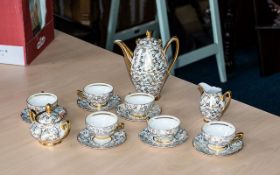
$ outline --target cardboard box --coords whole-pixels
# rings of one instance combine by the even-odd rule
[[[9,64],[22,65],[26,65],[32,62],[39,54],[54,38],[53,8],[52,0],[0,0],[0,22],[1,20],[0,29],[0,63]]]

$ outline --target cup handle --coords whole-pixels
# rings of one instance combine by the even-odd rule
[[[62,138],[65,138],[69,133],[71,128],[71,124],[69,120],[64,121],[62,122],[60,128],[61,126],[61,128],[65,133],[64,137]]]
[[[238,134],[237,132],[235,136],[232,140],[231,143],[233,143],[237,141],[238,140],[242,140],[244,137],[244,133],[242,132],[238,132]]]
[[[116,128],[116,131],[123,129],[124,129],[125,124],[122,122],[118,124]]]
[[[222,97],[223,102],[225,100],[226,103],[224,108],[223,109],[223,114],[225,112],[228,107],[230,103],[232,98],[232,94],[231,91],[228,91],[224,93]]]
[[[79,90],[77,90],[77,96],[83,99],[86,99],[86,97],[83,93],[83,91]]]
[[[146,120],[147,122],[152,118],[148,116],[147,115]]]

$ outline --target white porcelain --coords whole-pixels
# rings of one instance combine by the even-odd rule
[[[211,86],[203,82],[198,84],[201,92],[200,105],[200,110],[205,121],[213,121],[220,120],[222,115],[225,111],[229,105],[231,100],[231,93],[232,92],[228,91],[223,94],[222,93],[222,89],[218,87]]]
[[[173,139],[175,134],[178,132],[181,121],[176,117],[168,115],[160,115],[149,119],[148,122],[148,130],[154,135],[158,142],[168,142]]]
[[[118,124],[118,116],[110,112],[102,111],[98,111],[100,112],[96,112],[89,114],[86,118],[85,122],[86,124],[86,128],[92,133],[94,137],[94,141],[100,143],[98,144],[105,143],[111,141],[111,136],[116,130],[119,125]]]
[[[113,95],[113,86],[110,85],[105,83],[91,83],[93,84],[86,85],[83,89],[83,91],[78,90],[78,96],[85,99],[89,102],[91,106],[95,106],[99,107],[106,106],[110,99]]]
[[[154,96],[146,93],[130,93],[132,94],[127,95],[124,100],[125,102],[124,104],[126,109],[131,117],[138,118],[145,118],[145,117],[151,109],[154,104],[155,98]]]
[[[182,128],[179,128],[179,129],[174,136],[173,139],[168,141],[169,142],[164,142],[158,141],[158,140],[153,133],[150,132],[148,128],[144,128],[139,134],[139,137],[142,142],[149,145],[153,147],[162,148],[169,148],[174,147],[178,145],[183,144],[188,138],[188,134],[186,130]]]
[[[124,119],[129,121],[142,122],[146,122],[147,118],[152,118],[152,117],[160,115],[161,111],[161,107],[158,104],[154,103],[154,104],[145,116],[141,117],[141,118],[133,116],[134,115],[130,115],[130,113],[126,108],[124,104],[121,104],[117,106],[116,111],[119,116]]]
[[[237,139],[242,139],[243,137],[243,133],[236,133],[236,129],[235,126],[230,123],[221,121],[211,121],[213,122],[205,123],[203,126],[201,130],[202,130],[202,134],[205,139],[208,143],[208,146],[209,148],[217,150],[218,149],[222,149],[228,145],[233,141]]]
[[[67,120],[62,120],[62,116],[61,116],[57,113],[52,111],[51,107],[52,106],[48,104],[45,108],[45,111],[42,112],[37,114],[35,112],[31,112],[32,115],[30,116],[32,123],[30,129],[31,135],[43,145],[50,146],[52,146],[59,143],[67,136],[70,131],[70,122]]]
[[[212,149],[208,147],[208,140],[205,140],[204,135],[203,137],[202,133],[199,133],[193,140],[193,145],[196,150],[203,153],[208,155],[223,156],[228,156],[238,152],[243,149],[244,144],[242,139],[238,139],[232,142],[228,145],[222,149]]]

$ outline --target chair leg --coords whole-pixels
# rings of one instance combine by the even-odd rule
[[[170,38],[170,34],[168,21],[167,10],[166,4],[166,0],[156,0],[157,16],[159,24],[160,33],[161,35],[161,39],[163,44],[166,44]],[[167,53],[167,57],[170,62],[169,58],[170,59],[172,54],[172,50],[170,48]],[[175,75],[174,74],[174,67],[171,71],[171,74]]]
[[[224,54],[222,38],[221,32],[219,11],[218,4],[217,0],[209,0],[209,4],[210,8],[212,25],[212,30],[214,42],[217,46],[217,48],[216,59],[219,73],[220,81],[222,82],[226,82],[227,80],[225,65]]]
[[[112,0],[111,2],[109,18],[108,26],[107,31],[106,48],[108,50],[113,50],[113,46],[114,35],[116,32],[118,18],[119,10],[120,0]]]

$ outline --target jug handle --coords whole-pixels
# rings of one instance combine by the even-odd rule
[[[175,41],[176,47],[175,52],[174,54],[172,63],[170,64],[167,71],[169,71],[166,73],[170,74],[170,72],[176,61],[178,57],[179,52],[179,48],[180,44],[179,43],[179,39],[175,36],[171,38],[167,43],[163,50],[163,51],[165,54],[165,56],[168,49],[171,45],[173,41]]]
[[[224,106],[223,112],[225,112],[228,107],[230,103],[232,98],[232,94],[231,91],[228,91],[224,93],[222,97],[222,100],[226,100],[226,101],[225,108]],[[229,99],[227,100],[225,99]]]

